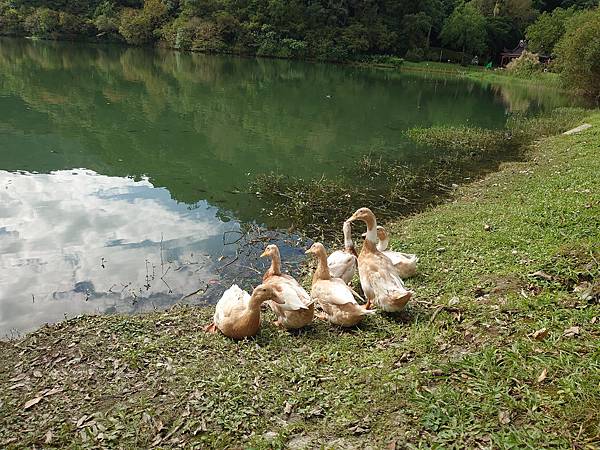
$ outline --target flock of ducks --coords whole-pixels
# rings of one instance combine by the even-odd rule
[[[238,339],[253,336],[258,332],[261,323],[260,312],[262,303],[267,301],[277,317],[274,325],[289,330],[297,329],[310,325],[315,315],[315,303],[319,304],[324,314],[317,316],[339,326],[350,327],[361,322],[365,316],[376,313],[375,307],[387,312],[401,311],[414,293],[405,288],[402,279],[415,274],[418,258],[414,255],[386,250],[390,240],[384,228],[377,225],[376,217],[369,208],[360,208],[343,224],[344,248],[334,252],[328,257],[325,247],[320,243],[315,243],[305,252],[316,258],[317,266],[313,275],[310,295],[294,278],[281,272],[281,257],[277,245],[268,245],[260,257],[270,257],[272,263],[263,276],[262,283],[254,289],[251,295],[235,285],[226,290],[216,306],[213,322],[204,330],[214,333],[218,331],[231,338]],[[356,252],[351,234],[351,224],[355,221],[365,222],[367,229],[360,255]],[[361,286],[367,301],[365,305],[359,305],[354,297],[360,297],[349,285],[358,269]]]

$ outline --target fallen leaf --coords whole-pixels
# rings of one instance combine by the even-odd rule
[[[80,417],[76,424],[76,425],[79,429],[88,418],[88,415],[82,415],[84,416]]]
[[[49,431],[45,434],[45,444],[50,444],[52,442],[53,434],[51,430],[47,430]]]
[[[571,337],[578,336],[580,333],[580,327],[578,326],[574,326],[569,328],[564,331],[563,336],[567,337]]]
[[[44,394],[44,398],[45,397],[56,394],[57,393],[62,392],[62,389],[60,388],[53,388]]]
[[[460,303],[460,299],[459,298],[455,296],[450,299],[448,303],[449,306],[455,306],[459,304]]]
[[[26,376],[25,374],[21,374],[9,379],[9,382],[17,382],[22,380],[26,378]]]
[[[37,378],[41,378],[42,376],[42,375],[41,371],[37,370],[36,369],[33,373],[33,376]]]
[[[547,377],[547,370],[548,369],[544,368],[538,377],[537,380],[538,383],[542,383]]]
[[[355,425],[357,426],[349,427],[348,430],[351,431],[353,434],[358,435],[367,433],[371,430],[370,429],[366,427],[362,427],[359,425]]]
[[[511,420],[510,417],[510,413],[507,411],[500,411],[498,416],[499,420],[500,423],[504,425],[509,424]]]
[[[540,341],[546,338],[549,332],[547,328],[541,328],[533,333],[532,336],[534,340]]]
[[[591,324],[595,324],[597,320],[597,318],[595,315],[590,321]]]
[[[285,404],[284,410],[284,414],[288,415],[292,412],[293,406],[291,403],[287,402]]]
[[[552,276],[542,271],[537,271],[529,275],[530,276],[536,278],[540,278],[549,281],[550,281],[554,278]]]
[[[24,408],[26,410],[35,405],[41,401],[43,397],[37,397],[30,400],[25,403]]]

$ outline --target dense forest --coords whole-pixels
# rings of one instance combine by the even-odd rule
[[[498,55],[505,48],[514,48],[521,39],[526,39],[532,51],[551,56],[557,53],[561,56],[557,69],[572,73],[573,83],[582,85],[580,74],[583,66],[588,86],[599,80],[600,40],[600,14],[597,0],[425,0],[416,2],[409,0],[73,0],[0,0],[0,35],[25,35],[49,39],[75,39],[121,41],[134,45],[156,45],[185,50],[335,61],[401,62],[400,57],[413,61],[434,60],[469,62],[472,56],[478,56],[479,63],[498,62]]]

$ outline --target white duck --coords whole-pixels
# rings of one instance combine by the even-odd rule
[[[281,272],[281,258],[279,250],[276,245],[272,244],[266,247],[264,252],[259,256],[271,258],[271,266],[266,272],[263,277],[263,283],[267,285],[277,287],[280,291],[279,297],[284,300],[284,303],[270,301],[269,305],[277,317],[274,325],[287,329],[299,329],[311,323],[314,316],[314,303],[304,288],[292,277]]]
[[[367,299],[367,304],[369,308],[374,304],[387,312],[396,312],[403,309],[413,293],[406,289],[391,260],[377,249],[377,225],[375,216],[369,208],[360,208],[348,220],[352,222],[358,220],[365,222],[367,226],[367,231],[365,240],[358,258],[359,275],[363,291]]]
[[[351,282],[357,269],[358,262],[356,250],[355,250],[351,235],[351,223],[347,221],[343,225],[344,245],[344,249],[335,251],[328,256],[327,263],[331,276],[335,278],[341,278],[347,284]]]
[[[285,303],[280,297],[280,293],[276,287],[262,284],[254,289],[252,295],[235,285],[226,290],[216,306],[212,324],[206,327],[205,332],[216,333],[218,329],[225,335],[234,339],[241,339],[256,335],[260,327],[260,310],[261,304],[265,301],[270,300],[277,303]]]
[[[320,243],[314,243],[306,253],[311,254],[317,258],[318,262],[317,267],[313,275],[311,294],[312,298],[320,304],[324,311],[330,323],[345,327],[351,327],[361,322],[366,315],[373,314],[375,310],[368,310],[363,306],[359,305],[354,298],[352,291],[346,283],[340,278],[336,278],[331,276],[327,263],[327,255],[324,246]]]
[[[383,226],[377,226],[377,237],[378,241],[376,247],[377,249],[390,259],[396,268],[398,273],[401,278],[408,278],[414,276],[416,273],[416,267],[419,259],[417,255],[387,250],[390,238]],[[366,232],[361,236],[366,237]]]

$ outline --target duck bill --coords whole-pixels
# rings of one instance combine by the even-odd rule
[[[313,252],[309,249],[305,251],[305,255],[306,253],[307,255],[312,253]]]
[[[268,255],[266,251],[265,251],[258,257],[267,257]]]

